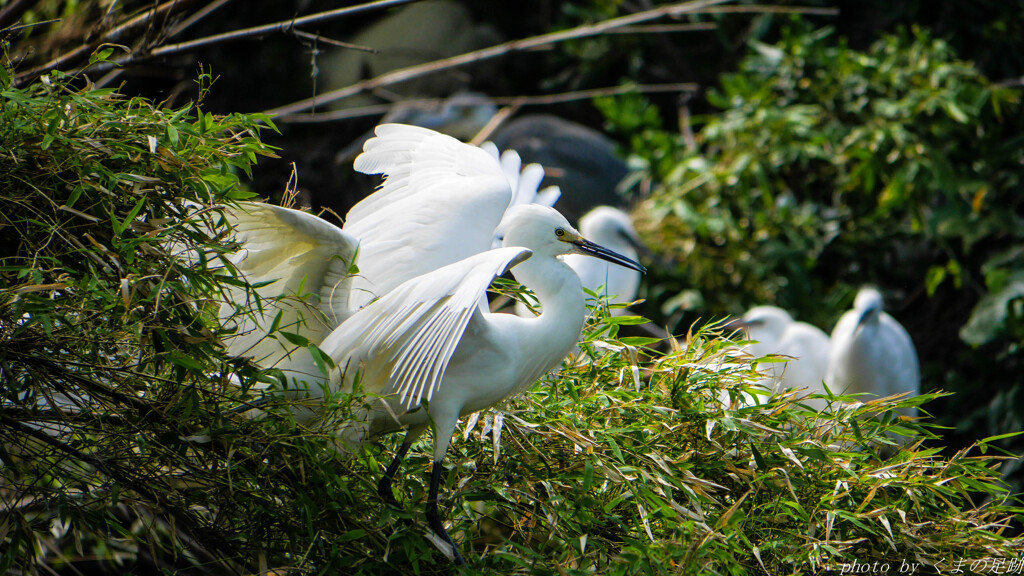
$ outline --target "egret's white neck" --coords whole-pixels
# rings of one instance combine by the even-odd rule
[[[522,339],[523,357],[537,359],[536,365],[549,368],[556,365],[570,353],[577,343],[585,320],[586,307],[580,280],[576,273],[560,259],[548,256],[536,255],[513,268],[512,272],[516,279],[535,293],[541,305],[542,314],[534,318],[523,318]],[[542,372],[532,376],[531,381],[541,376]]]

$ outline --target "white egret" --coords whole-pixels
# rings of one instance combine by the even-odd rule
[[[270,282],[258,288],[264,300],[262,311],[240,321],[240,334],[228,342],[229,351],[281,367],[290,378],[308,384],[310,395],[317,396],[320,386],[331,392],[359,390],[369,399],[365,408],[338,434],[340,443],[403,429],[408,432],[378,486],[381,497],[394,503],[391,482],[411,444],[430,426],[434,435],[433,466],[427,502],[427,519],[432,531],[451,546],[455,562],[463,562],[441,521],[437,506],[443,460],[459,417],[488,407],[514,394],[553,368],[570,352],[580,336],[586,311],[579,277],[559,257],[572,253],[584,254],[643,271],[639,263],[584,239],[555,209],[532,204],[511,207],[512,188],[499,163],[485,151],[423,128],[382,124],[354,163],[358,171],[386,176],[379,190],[349,211],[344,231],[302,212],[266,205],[247,205],[227,213],[237,229],[241,249],[231,260],[251,283]],[[512,267],[514,277],[537,293],[545,312],[534,319],[491,313],[479,304],[492,280]],[[274,326],[292,326],[332,359],[335,367],[325,379],[308,349],[266,338]],[[504,247],[490,249],[499,223]],[[235,306],[225,305],[226,320],[235,317]],[[350,275],[358,244],[358,274]]]
[[[856,296],[853,309],[845,312],[833,330],[831,338],[832,343],[826,380],[830,388],[837,394],[868,393],[882,397],[909,392],[912,396],[920,393],[920,378],[918,358],[910,336],[900,323],[883,310],[883,300],[879,291],[871,287],[863,287]],[[916,410],[902,410],[906,415],[916,415]]]
[[[773,363],[764,371],[768,380],[764,383],[770,390],[787,389],[805,389],[810,393],[825,393],[822,383],[826,378],[829,358],[830,340],[827,334],[811,324],[794,320],[788,312],[775,306],[757,306],[747,311],[740,321],[733,323],[735,327],[744,329],[750,342],[745,351],[756,357],[772,354],[793,358],[783,362]],[[817,410],[825,409],[827,401],[823,399],[808,399],[805,403]]]
[[[637,271],[620,267],[612,267],[604,262],[575,255],[569,255],[564,258],[565,262],[577,272],[584,287],[607,298],[610,303],[629,304],[635,300],[639,287],[641,274]],[[579,220],[579,230],[586,237],[599,244],[636,260],[639,252],[646,249],[636,232],[627,213],[610,206],[598,206],[587,213]]]

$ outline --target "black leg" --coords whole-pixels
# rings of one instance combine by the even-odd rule
[[[406,436],[394,458],[387,468],[378,485],[378,492],[380,496],[386,503],[396,507],[401,507],[394,496],[392,489],[392,481],[402,461],[408,452],[413,442],[414,438],[410,438],[411,433]]]
[[[438,495],[443,468],[441,460],[435,460],[432,466],[431,479],[426,508],[426,516],[430,527],[436,535],[440,537],[452,547],[453,559],[454,563],[461,566],[465,563],[454,543],[448,534],[439,515],[437,503]]]

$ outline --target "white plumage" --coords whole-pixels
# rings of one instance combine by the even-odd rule
[[[747,333],[747,338],[752,341],[745,350],[753,356],[760,357],[772,354],[793,358],[788,360],[766,365],[764,371],[767,378],[762,384],[770,390],[805,389],[807,393],[825,393],[821,382],[826,379],[829,359],[830,340],[827,334],[813,325],[803,322],[794,321],[788,312],[775,306],[758,306],[747,310],[739,324]],[[818,411],[828,406],[825,399],[808,399],[805,403]]]
[[[870,287],[864,287],[858,292],[852,309],[843,314],[832,333],[832,344],[826,381],[836,394],[866,393],[880,397],[903,393],[920,394],[920,378],[918,358],[910,336],[900,323],[883,310],[883,300],[878,290]],[[904,410],[907,415],[915,415],[917,410]]]
[[[235,226],[242,249],[230,259],[250,283],[268,283],[258,289],[263,307],[248,317],[237,314],[238,303],[225,303],[222,318],[239,326],[239,334],[225,342],[233,354],[253,356],[265,365],[276,365],[309,388],[309,394],[352,390],[356,379],[369,400],[366,408],[339,434],[340,443],[404,428],[408,434],[378,487],[383,498],[393,502],[390,481],[411,444],[429,425],[434,431],[434,462],[426,517],[435,533],[451,544],[436,509],[443,460],[459,416],[486,408],[521,390],[554,367],[573,349],[582,329],[586,312],[579,277],[558,257],[571,253],[585,254],[642,270],[637,262],[587,241],[554,209],[527,203],[513,206],[513,186],[536,189],[537,183],[511,183],[512,160],[504,168],[493,154],[426,129],[400,125],[382,125],[355,161],[356,170],[386,175],[381,188],[349,211],[344,231],[301,212],[268,205],[246,204],[225,213]],[[536,293],[546,312],[533,319],[490,313],[481,303],[492,280],[512,267],[513,276]],[[280,339],[265,343],[266,335],[278,326],[292,326],[332,359],[336,367],[325,379],[309,350]],[[502,237],[504,247],[491,249],[494,237]],[[355,264],[359,274],[347,275]],[[228,296],[243,297],[239,289]],[[455,561],[462,561],[452,545]]]

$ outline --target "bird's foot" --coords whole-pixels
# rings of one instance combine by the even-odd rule
[[[427,533],[427,539],[450,558],[453,563],[457,565],[465,565],[465,561],[457,548],[444,528],[431,526],[431,531]]]
[[[438,513],[436,500],[434,501],[428,501],[426,515],[429,526],[433,532],[435,544],[441,543],[446,545],[450,550],[453,563],[457,565],[464,565],[465,561],[459,552],[455,544],[449,535],[443,524]]]

